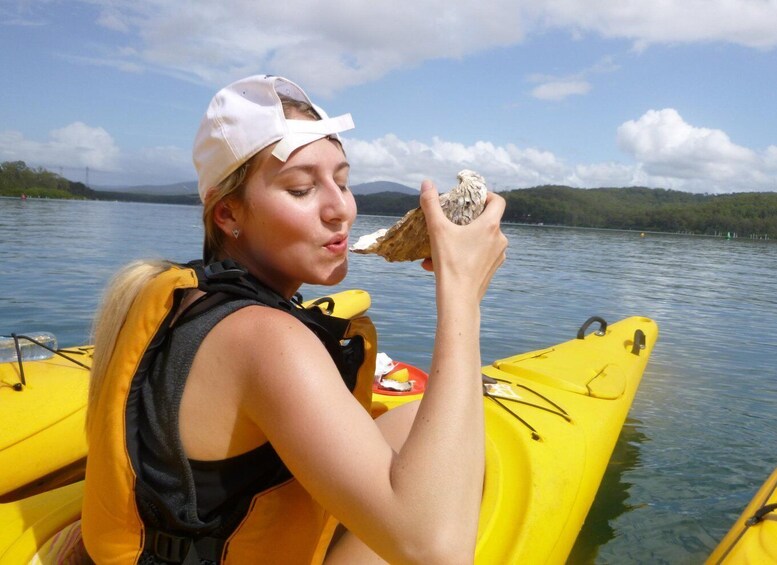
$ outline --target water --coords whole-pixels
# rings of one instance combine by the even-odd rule
[[[506,264],[496,275],[482,306],[483,362],[570,339],[584,320],[595,313],[612,322],[630,315],[646,315],[658,321],[661,335],[593,509],[570,560],[574,563],[702,563],[777,462],[777,281],[777,243],[721,239],[611,231],[519,226],[504,226],[511,243]],[[118,267],[133,259],[162,257],[182,261],[200,256],[201,231],[198,207],[124,203],[0,199],[0,333],[51,330],[65,346],[88,342],[90,322],[105,283]],[[433,278],[416,264],[390,264],[374,257],[353,255],[348,280],[338,288],[364,288],[373,296],[371,313],[381,337],[380,349],[395,357],[427,368],[434,329]],[[354,229],[355,237],[391,224],[392,218],[360,216]],[[328,292],[323,288],[302,288],[308,298]]]

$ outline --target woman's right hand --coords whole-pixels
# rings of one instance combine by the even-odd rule
[[[460,226],[453,223],[445,216],[440,206],[438,193],[432,182],[427,180],[422,183],[420,198],[421,207],[424,213],[431,244],[432,257],[423,261],[422,267],[435,272],[438,288],[450,288],[460,296],[471,296],[479,303],[484,295],[495,272],[504,261],[508,240],[501,230],[500,223],[505,207],[505,199],[491,191],[487,193],[485,209],[481,215],[468,225]]]

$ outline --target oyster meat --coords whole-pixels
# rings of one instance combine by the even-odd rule
[[[412,261],[431,257],[430,243],[423,212],[420,207],[410,211],[389,229],[383,229],[361,237],[351,246],[351,251],[364,254],[377,254],[389,261]],[[487,190],[484,178],[475,172],[464,169],[457,174],[458,185],[449,192],[440,196],[440,204],[445,215],[453,222],[459,225],[466,225],[479,216],[484,209]]]

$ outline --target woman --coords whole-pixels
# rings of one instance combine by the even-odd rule
[[[490,193],[484,214],[469,226],[455,226],[443,216],[434,186],[424,181],[420,197],[430,234],[433,255],[423,265],[435,273],[438,320],[428,388],[422,401],[393,410],[374,421],[358,400],[359,378],[348,359],[357,358],[364,369],[364,355],[339,345],[348,335],[313,319],[292,302],[302,283],[333,285],[343,280],[347,270],[348,234],[356,215],[355,201],[348,188],[349,164],[336,134],[353,127],[349,115],[329,119],[297,85],[279,77],[253,76],[224,88],[213,98],[195,139],[194,156],[204,208],[206,262],[234,260],[249,273],[239,277],[240,297],[217,286],[237,271],[229,261],[203,276],[199,291],[177,273],[172,287],[189,288],[172,307],[166,291],[149,290],[172,271],[165,265],[132,265],[107,294],[96,328],[96,349],[87,428],[90,446],[83,520],[85,547],[97,562],[310,562],[326,556],[327,562],[455,563],[473,561],[484,468],[484,430],[479,349],[479,304],[493,275],[504,259],[506,240],[499,227],[505,201]],[[329,514],[342,524],[332,543],[333,523]],[[160,308],[156,319],[147,311]]]

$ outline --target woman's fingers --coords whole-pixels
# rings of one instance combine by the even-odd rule
[[[507,203],[503,197],[495,193],[488,191],[486,197],[485,208],[483,214],[487,213],[494,217],[501,219]]]
[[[447,220],[443,212],[439,202],[439,194],[434,184],[428,180],[424,180],[421,185],[420,192],[420,204],[421,208],[424,213],[427,230],[431,237],[431,233],[437,229],[441,221]],[[429,257],[424,259],[421,265],[424,270],[434,272],[433,258]]]
[[[466,226],[455,226],[443,213],[436,188],[430,181],[424,181],[421,187],[420,202],[425,218],[432,245],[432,255],[437,259],[427,258],[421,264],[425,270],[437,272],[438,267],[448,272],[452,267],[457,273],[456,278],[470,279],[470,283],[484,291],[490,281],[492,275],[504,261],[507,239],[501,231],[501,220],[506,204],[505,199],[495,193],[487,192],[485,209],[481,216]]]
[[[447,220],[440,206],[438,192],[434,184],[428,180],[423,180],[420,191],[420,205],[424,213],[428,229],[431,229],[443,220]]]

